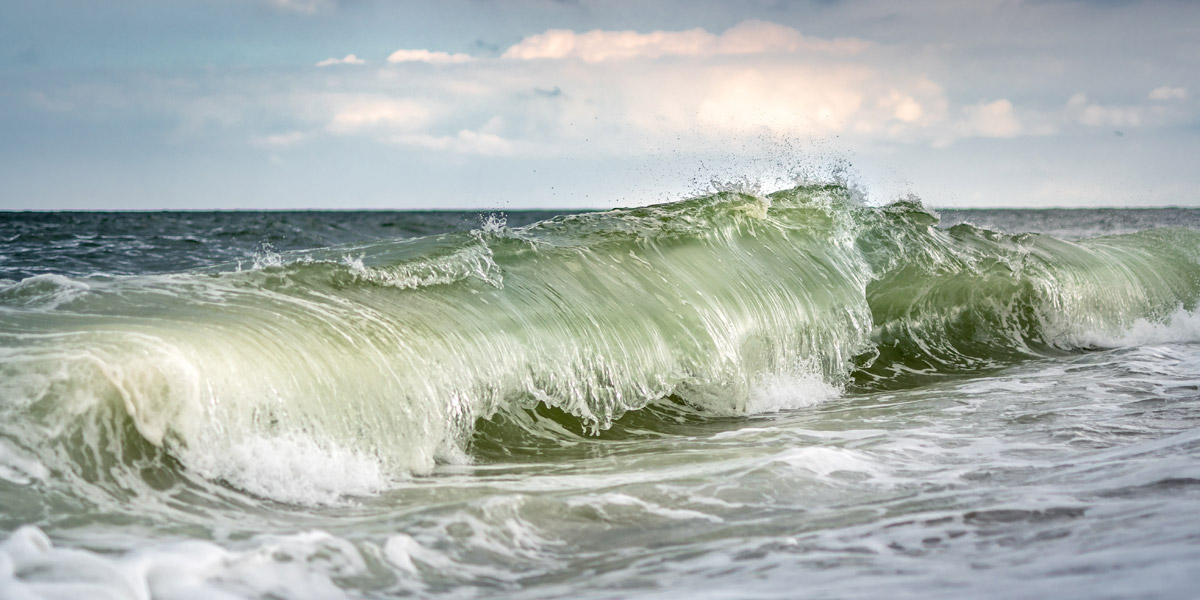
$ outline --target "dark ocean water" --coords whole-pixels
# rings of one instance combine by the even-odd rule
[[[563,211],[518,211],[509,213],[417,211],[186,211],[166,212],[0,212],[0,253],[0,278],[19,279],[38,274],[85,275],[99,273],[122,275],[175,272],[236,261],[252,261],[256,254],[312,249],[378,240],[418,237],[481,227],[487,218],[505,218],[514,228],[567,213]]]
[[[418,237],[480,228],[488,219],[501,219],[510,227],[520,227],[576,211],[222,211],[98,212],[0,212],[0,278],[14,280],[45,273],[68,275],[165,273],[239,261],[251,261],[265,251],[286,252],[381,240]],[[1163,226],[1200,227],[1200,209],[1152,209],[938,210],[942,228],[965,222],[1009,233],[1035,232],[1070,239],[1129,233]]]
[[[761,197],[731,192],[646,208],[587,213],[343,212],[0,213],[0,598],[374,598],[413,597],[596,598],[1193,598],[1200,580],[1200,209],[927,211],[914,203],[864,208],[838,186],[809,186]]]

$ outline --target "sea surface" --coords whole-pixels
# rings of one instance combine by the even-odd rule
[[[866,207],[838,185],[810,185],[766,195],[727,192],[654,206],[598,212],[308,212],[0,213],[0,598],[112,599],[343,598],[1196,598],[1200,578],[1200,209],[930,211],[914,201]]]

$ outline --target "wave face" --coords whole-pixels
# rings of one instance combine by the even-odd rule
[[[568,416],[592,431],[604,430],[623,415],[668,397],[712,416],[763,410],[762,394],[783,377],[806,381],[815,396],[839,388],[888,389],[1046,355],[1117,343],[1130,332],[1177,331],[1171,320],[1190,319],[1200,296],[1200,233],[1161,229],[1071,242],[1033,234],[1003,235],[964,224],[938,230],[937,217],[908,201],[881,208],[861,207],[839,186],[806,186],[761,197],[731,192],[664,205],[560,217],[516,229],[493,225],[475,231],[263,257],[253,269],[216,269],[150,276],[31,277],[0,289],[0,391],[5,453],[26,459],[30,478],[40,469],[68,473],[90,485],[137,494],[146,461],[177,462],[187,471],[285,502],[320,502],[382,488],[394,477],[429,471],[437,461],[463,461],[478,420],[548,409]]]

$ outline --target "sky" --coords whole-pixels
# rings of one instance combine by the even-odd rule
[[[876,204],[913,196],[933,207],[1200,206],[1200,2],[1096,0],[736,0],[452,0],[416,2],[369,0],[6,0],[0,8],[0,209],[492,209],[614,207],[669,201],[728,187],[769,191],[801,181],[846,179]]]

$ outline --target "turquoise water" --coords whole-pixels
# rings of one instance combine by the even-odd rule
[[[807,186],[766,196],[726,193],[652,207],[581,214],[341,213],[8,214],[1,220],[0,371],[0,596],[149,598],[510,597],[518,598],[1025,597],[1190,597],[1200,550],[1200,345],[1200,239],[1198,211],[928,211],[915,203],[861,207],[839,186]]]

